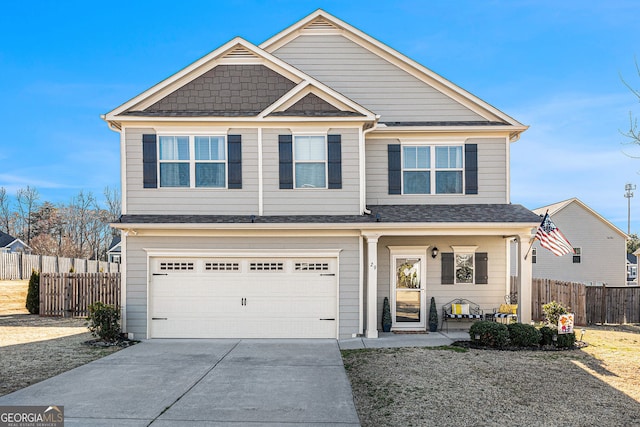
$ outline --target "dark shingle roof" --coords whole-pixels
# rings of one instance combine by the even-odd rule
[[[0,232],[0,247],[4,247],[16,240],[16,238],[8,234],[1,231]]]
[[[224,111],[221,110],[217,111],[128,111],[121,114],[127,116],[154,117],[256,117],[261,111]]]
[[[357,112],[343,111],[283,111],[281,112],[274,112],[268,115],[271,116],[277,116],[294,117],[298,116],[303,117],[363,117],[365,116]]]
[[[626,253],[627,259],[627,261],[631,264],[636,264],[637,262],[637,257],[633,254]]]
[[[117,245],[121,242],[121,236],[117,235],[119,236],[114,236],[109,246],[109,247],[108,251],[113,252],[121,252],[120,248],[116,248],[118,249],[114,250],[114,247]]]
[[[539,223],[539,216],[520,205],[506,204],[469,204],[467,205],[383,205],[369,206],[372,215],[297,215],[275,216],[237,215],[125,215],[120,218],[122,224],[215,224],[252,223],[275,224],[282,223],[355,224],[353,225],[379,222],[388,223]]]
[[[486,121],[414,121],[416,122],[410,121],[402,122],[397,121],[393,122],[382,122],[380,123],[390,127],[399,126],[467,126],[498,126],[507,125],[509,124],[504,122]]]

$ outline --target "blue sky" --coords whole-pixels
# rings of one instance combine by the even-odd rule
[[[640,104],[621,81],[621,76],[638,90],[640,83],[633,58],[640,55],[640,33],[637,28],[640,5],[636,0],[594,1],[358,1],[191,1],[173,2],[160,0],[107,3],[84,1],[49,1],[7,2],[0,17],[0,119],[4,133],[0,145],[0,185],[12,193],[29,184],[38,188],[44,201],[65,202],[82,189],[100,196],[105,186],[119,186],[119,138],[99,117],[238,35],[256,45],[320,7],[415,60],[531,127],[511,149],[511,200],[531,209],[576,196],[626,232],[627,224],[627,200],[623,197],[625,182],[640,184],[640,161],[624,154],[640,156],[640,148],[625,146],[620,131],[628,129],[630,112],[640,116]],[[640,231],[640,189],[632,200],[632,232]]]

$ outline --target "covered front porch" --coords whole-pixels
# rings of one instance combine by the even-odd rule
[[[517,275],[518,317],[520,322],[527,323],[531,322],[531,261],[525,255],[532,237],[533,223],[506,224],[480,223],[432,224],[396,224],[392,227],[362,230],[364,255],[364,314],[363,325],[364,337],[370,339],[378,337],[382,319],[383,303],[385,297],[389,299],[392,322],[391,330],[397,332],[419,332],[428,330],[430,300],[434,297],[438,316],[438,324],[442,323],[442,305],[461,297],[474,302],[486,313],[491,313],[503,303],[506,295],[510,293],[510,243],[514,238],[519,242],[517,254],[519,270]],[[468,328],[470,323],[462,323],[459,327]]]

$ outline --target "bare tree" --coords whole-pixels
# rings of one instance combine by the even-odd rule
[[[0,230],[8,234],[11,234],[10,220],[12,215],[9,200],[6,189],[4,187],[0,187]]]
[[[32,215],[37,207],[37,203],[40,197],[36,188],[28,186],[25,188],[18,189],[16,197],[20,223],[22,237],[25,238],[27,245],[30,245],[31,237]]]
[[[109,223],[116,222],[119,218],[121,214],[121,200],[120,191],[115,188],[111,188],[107,186],[104,190],[105,199],[107,216],[106,221]],[[120,234],[118,229],[112,229],[110,234],[114,237]]]
[[[629,112],[629,130],[621,133],[630,140],[629,143],[636,144],[640,145],[640,129],[638,126],[638,120],[637,116],[634,116],[633,112]],[[622,78],[623,82],[632,93],[638,100],[640,103],[640,90],[636,89],[628,83]],[[640,78],[640,65],[636,59],[635,61],[636,71]]]

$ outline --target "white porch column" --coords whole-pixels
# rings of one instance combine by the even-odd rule
[[[378,324],[377,311],[377,246],[379,235],[370,235],[365,236],[367,243],[367,261],[368,265],[367,274],[367,313],[366,332],[365,334],[366,338],[378,338],[378,333],[377,326]]]
[[[521,323],[527,324],[532,321],[532,266],[530,253],[526,260],[525,257],[531,243],[531,234],[518,235],[518,276],[517,280],[518,304],[518,318]]]

